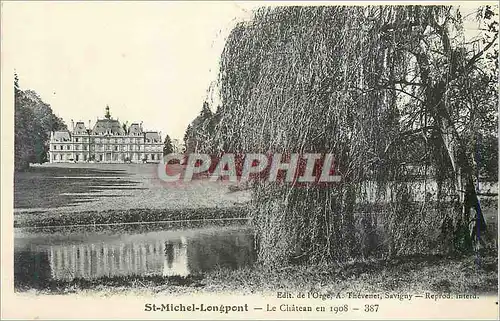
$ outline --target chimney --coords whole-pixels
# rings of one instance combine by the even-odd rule
[[[74,121],[75,120],[71,119],[71,130],[73,133],[74,129]]]

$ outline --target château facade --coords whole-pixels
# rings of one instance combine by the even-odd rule
[[[137,123],[133,123],[127,128],[121,125],[119,121],[111,117],[108,105],[106,111],[105,118],[97,120],[92,129],[86,128],[84,122],[77,122],[73,124],[71,131],[58,131],[52,132],[50,136],[49,155],[49,162],[54,163],[83,162],[122,163],[128,162],[137,163],[157,163],[162,159],[163,145],[161,138],[161,133],[156,131],[143,131],[142,124]]]

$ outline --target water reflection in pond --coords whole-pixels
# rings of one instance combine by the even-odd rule
[[[219,268],[235,269],[251,265],[255,259],[253,235],[247,227],[234,225],[191,228],[178,228],[159,226],[141,227],[141,232],[134,232],[132,227],[124,231],[101,229],[97,231],[85,228],[74,231],[63,230],[41,231],[21,229],[16,230],[14,268],[16,281],[33,285],[50,280],[71,280],[75,278],[91,279],[105,276],[156,275],[164,276],[197,274]]]

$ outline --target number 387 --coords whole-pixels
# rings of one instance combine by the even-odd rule
[[[365,304],[364,309],[365,312],[378,312],[379,305],[377,304]]]

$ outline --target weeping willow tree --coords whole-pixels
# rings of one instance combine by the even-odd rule
[[[315,7],[276,7],[258,9],[252,21],[239,23],[230,34],[221,58],[219,86],[221,99],[221,120],[217,128],[218,149],[227,152],[334,153],[342,181],[336,185],[299,187],[261,181],[254,184],[252,220],[257,236],[260,262],[270,266],[293,260],[312,262],[338,260],[374,254],[393,255],[452,250],[469,242],[463,232],[471,217],[470,209],[479,206],[474,187],[474,146],[467,142],[486,124],[470,116],[482,108],[495,115],[488,122],[496,122],[496,90],[489,94],[488,104],[465,103],[461,96],[474,82],[474,75],[487,78],[488,86],[495,82],[495,73],[485,73],[480,58],[497,44],[497,32],[494,23],[490,31],[493,36],[481,48],[465,43],[459,9],[445,6],[319,6]],[[484,11],[480,18],[496,19],[494,14],[485,17]],[[467,122],[466,130],[459,126]]]

